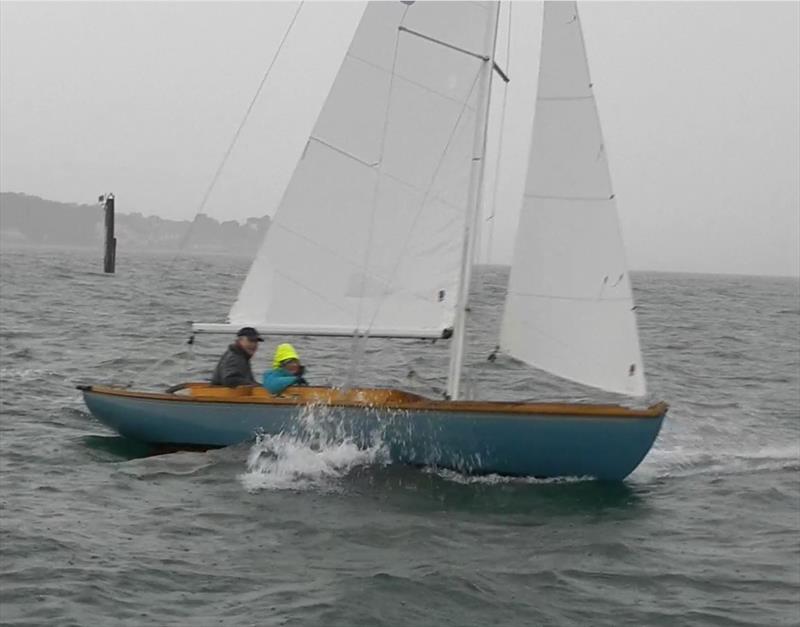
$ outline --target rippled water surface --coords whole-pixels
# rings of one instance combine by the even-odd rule
[[[652,453],[629,479],[616,485],[584,480],[473,478],[435,469],[411,469],[390,465],[381,449],[360,450],[345,441],[314,445],[282,436],[218,451],[151,455],[147,447],[116,437],[86,413],[75,384],[112,381],[149,389],[207,376],[226,341],[207,337],[187,346],[188,321],[222,321],[246,270],[246,260],[218,257],[120,256],[117,276],[102,275],[97,253],[5,250],[0,253],[0,330],[2,405],[0,424],[0,622],[5,625],[723,625],[800,625],[800,297],[797,279],[639,273],[633,276],[650,394],[672,406]],[[372,340],[363,348],[342,340],[296,340],[314,383],[393,385],[431,396],[440,393],[446,378],[447,343]],[[508,270],[485,267],[477,276],[466,386],[475,397],[498,399],[608,399],[501,357],[490,363]],[[276,338],[254,360],[260,374]]]

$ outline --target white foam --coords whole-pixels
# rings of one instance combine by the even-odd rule
[[[658,448],[651,451],[643,464],[634,474],[634,478],[640,480],[650,480],[665,477],[680,477],[701,474],[709,474],[713,475],[780,470],[800,464],[800,446],[765,446],[748,449],[730,449],[710,447],[704,449],[675,446],[667,449]]]
[[[588,481],[596,480],[590,476],[569,476],[545,478],[539,478],[527,476],[518,477],[514,476],[507,476],[495,474],[481,475],[467,475],[452,470],[437,468],[426,468],[422,471],[432,474],[434,474],[445,480],[465,485],[478,484],[490,485],[505,484],[543,484],[566,483],[578,483]]]
[[[8,382],[17,381],[25,382],[37,380],[54,376],[58,376],[58,373],[49,370],[30,368],[22,368],[4,367],[0,369],[0,379],[10,381]]]
[[[238,477],[247,491],[276,490],[335,489],[336,481],[357,467],[374,464],[382,464],[388,462],[388,454],[382,440],[376,435],[369,447],[361,447],[342,432],[341,424],[327,407],[314,405],[305,408],[297,418],[297,428],[289,432],[272,435],[266,434],[259,436],[251,448],[247,459],[246,471]]]

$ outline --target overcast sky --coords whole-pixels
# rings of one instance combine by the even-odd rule
[[[632,269],[800,275],[800,3],[692,2],[583,2],[579,6],[629,261]],[[0,188],[62,201],[91,202],[102,192],[115,191],[120,211],[193,218],[214,172],[296,8],[296,3],[1,3],[0,8]],[[284,135],[302,132],[314,122],[306,120],[339,52],[346,47],[354,11],[345,7],[310,10],[302,10],[306,30],[317,28],[316,46],[293,50],[294,56],[312,55],[314,67],[290,93],[298,102],[293,119],[279,116],[260,100],[206,209],[213,217],[241,219],[273,212],[288,170]],[[540,3],[513,3],[510,72],[513,81],[502,153],[506,162],[497,201],[491,261],[509,262],[530,127],[535,74],[522,71],[537,59]]]

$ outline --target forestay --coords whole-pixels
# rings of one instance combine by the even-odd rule
[[[513,259],[501,336],[501,349],[519,359],[560,376],[611,391],[637,396],[646,392],[631,289],[601,131],[590,81],[580,22],[575,2],[545,2],[539,81],[528,174]]]
[[[475,86],[482,61],[472,54],[485,55],[485,31],[491,3],[463,2],[396,2],[369,3],[297,168],[229,316],[230,325],[252,325],[264,331],[389,335],[428,337],[441,335],[453,322],[475,119]]]

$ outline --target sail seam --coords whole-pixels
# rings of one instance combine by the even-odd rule
[[[528,198],[546,200],[557,200],[576,201],[599,202],[609,201],[614,199],[614,195],[602,197],[567,196],[555,195],[550,195],[532,194],[526,193],[523,198]]]
[[[325,146],[336,152],[341,154],[371,169],[380,164],[379,161],[370,163],[360,158],[355,155],[344,150],[318,137],[312,135],[308,137],[311,142],[312,140]]]
[[[404,241],[397,259],[390,275],[393,280],[396,275],[404,256],[408,248],[411,236],[415,229],[420,217],[424,210],[432,189],[440,172],[440,169],[458,129],[465,112],[469,107],[467,103],[472,96],[480,76],[480,70],[476,73],[466,99],[456,119],[427,188],[418,207]],[[368,327],[369,330],[373,325],[378,316],[383,305],[386,293],[379,302]],[[432,197],[438,200],[438,195]],[[445,201],[441,201],[446,205]]]
[[[378,70],[388,75],[393,75],[398,79],[410,85],[412,85],[449,101],[456,103],[460,106],[464,104],[462,101],[454,97],[435,90],[430,87],[416,81],[410,79],[404,76],[400,73],[393,73],[387,69],[351,53],[348,53],[348,57],[360,62],[368,66]],[[468,105],[467,105],[468,110],[474,109]]]
[[[460,213],[462,208],[446,200],[439,194],[431,196],[427,195],[427,190],[383,170],[379,170],[378,175],[389,179],[399,184],[424,196],[426,201],[435,201],[440,203],[450,209],[455,213]],[[311,136],[309,139],[364,166],[374,171],[379,162],[371,164],[350,153],[339,148],[318,137]],[[274,224],[280,224],[276,220]]]
[[[353,313],[342,307],[329,299],[324,295],[312,289],[306,285],[300,282],[281,270],[275,269],[275,273],[281,276],[285,279],[291,282],[310,293],[319,298],[324,302],[350,317]]]
[[[624,385],[613,384],[612,386],[607,386],[601,383],[588,382],[588,380],[575,378],[559,369],[554,369],[542,363],[532,359],[530,360],[520,357],[511,349],[501,348],[504,352],[540,370],[551,374],[566,380],[575,382],[579,384],[601,389],[608,392],[631,396],[640,397],[646,395],[646,389],[641,378],[644,375],[638,374],[632,384],[633,388],[638,388],[640,384],[644,390],[640,393],[626,389]],[[541,332],[534,328],[538,335],[569,349],[575,347],[572,344],[558,340],[558,339]],[[608,367],[597,360],[584,355],[583,361],[608,370]],[[643,372],[643,363],[634,359],[633,363],[636,367],[637,372]]]
[[[537,97],[537,101],[569,101],[586,100],[590,100],[594,98],[594,96],[590,94],[591,95],[579,96],[541,96]]]
[[[279,222],[275,222],[269,227],[277,226],[292,235],[307,242],[332,256],[340,259],[350,265],[356,268],[362,268],[362,264],[345,256],[326,246],[316,240],[304,235],[289,227]],[[387,281],[374,273],[364,271],[370,278],[387,285]]]
[[[397,286],[392,282],[394,276],[388,279],[369,271],[364,270],[363,265],[359,262],[348,258],[325,246],[319,242],[300,233],[278,222],[274,222],[269,228],[278,227],[298,238],[303,240],[334,257],[339,259],[351,266],[364,272],[366,276],[382,285],[384,290],[379,298],[384,299],[389,293],[389,288],[395,288],[394,294],[404,294],[425,303],[431,303],[429,299],[413,291],[406,289],[397,289]],[[281,274],[309,292],[317,295],[327,301],[327,298],[320,294],[318,294],[306,286],[301,284],[294,279],[276,269],[275,271]],[[349,314],[352,313],[340,308],[340,310]],[[365,327],[368,330],[370,326]],[[398,258],[402,259],[402,255]],[[366,298],[362,296],[359,298]]]
[[[356,327],[360,330],[362,315],[365,289],[373,242],[375,215],[377,210],[386,144],[386,140],[392,103],[392,97],[397,75],[397,61],[399,48],[400,34],[399,30],[395,33],[391,73],[387,90],[386,103],[384,111],[377,167],[377,175],[373,183],[372,198],[368,232],[364,254],[364,265],[361,288],[361,297],[358,301],[356,323]],[[400,20],[400,28],[409,12],[410,5],[406,5]],[[354,343],[354,351],[358,348]],[[351,369],[350,375],[355,374]],[[353,363],[357,362],[353,359]]]
[[[562,378],[582,384],[600,388],[609,391],[636,396],[644,396],[646,392],[646,383],[644,377],[644,366],[637,338],[634,351],[633,363],[637,368],[634,384],[640,383],[642,388],[641,394],[620,389],[626,386],[613,385],[617,390],[611,390],[604,386],[589,382],[585,379],[574,378],[560,370],[552,369],[539,362],[518,357],[534,367]],[[522,322],[526,327],[544,339],[571,350],[579,347],[575,344],[546,332],[539,327],[532,324]],[[607,370],[607,365],[585,353],[582,357],[583,361]],[[510,347],[504,346],[501,340],[501,350],[513,356],[518,354]]]

